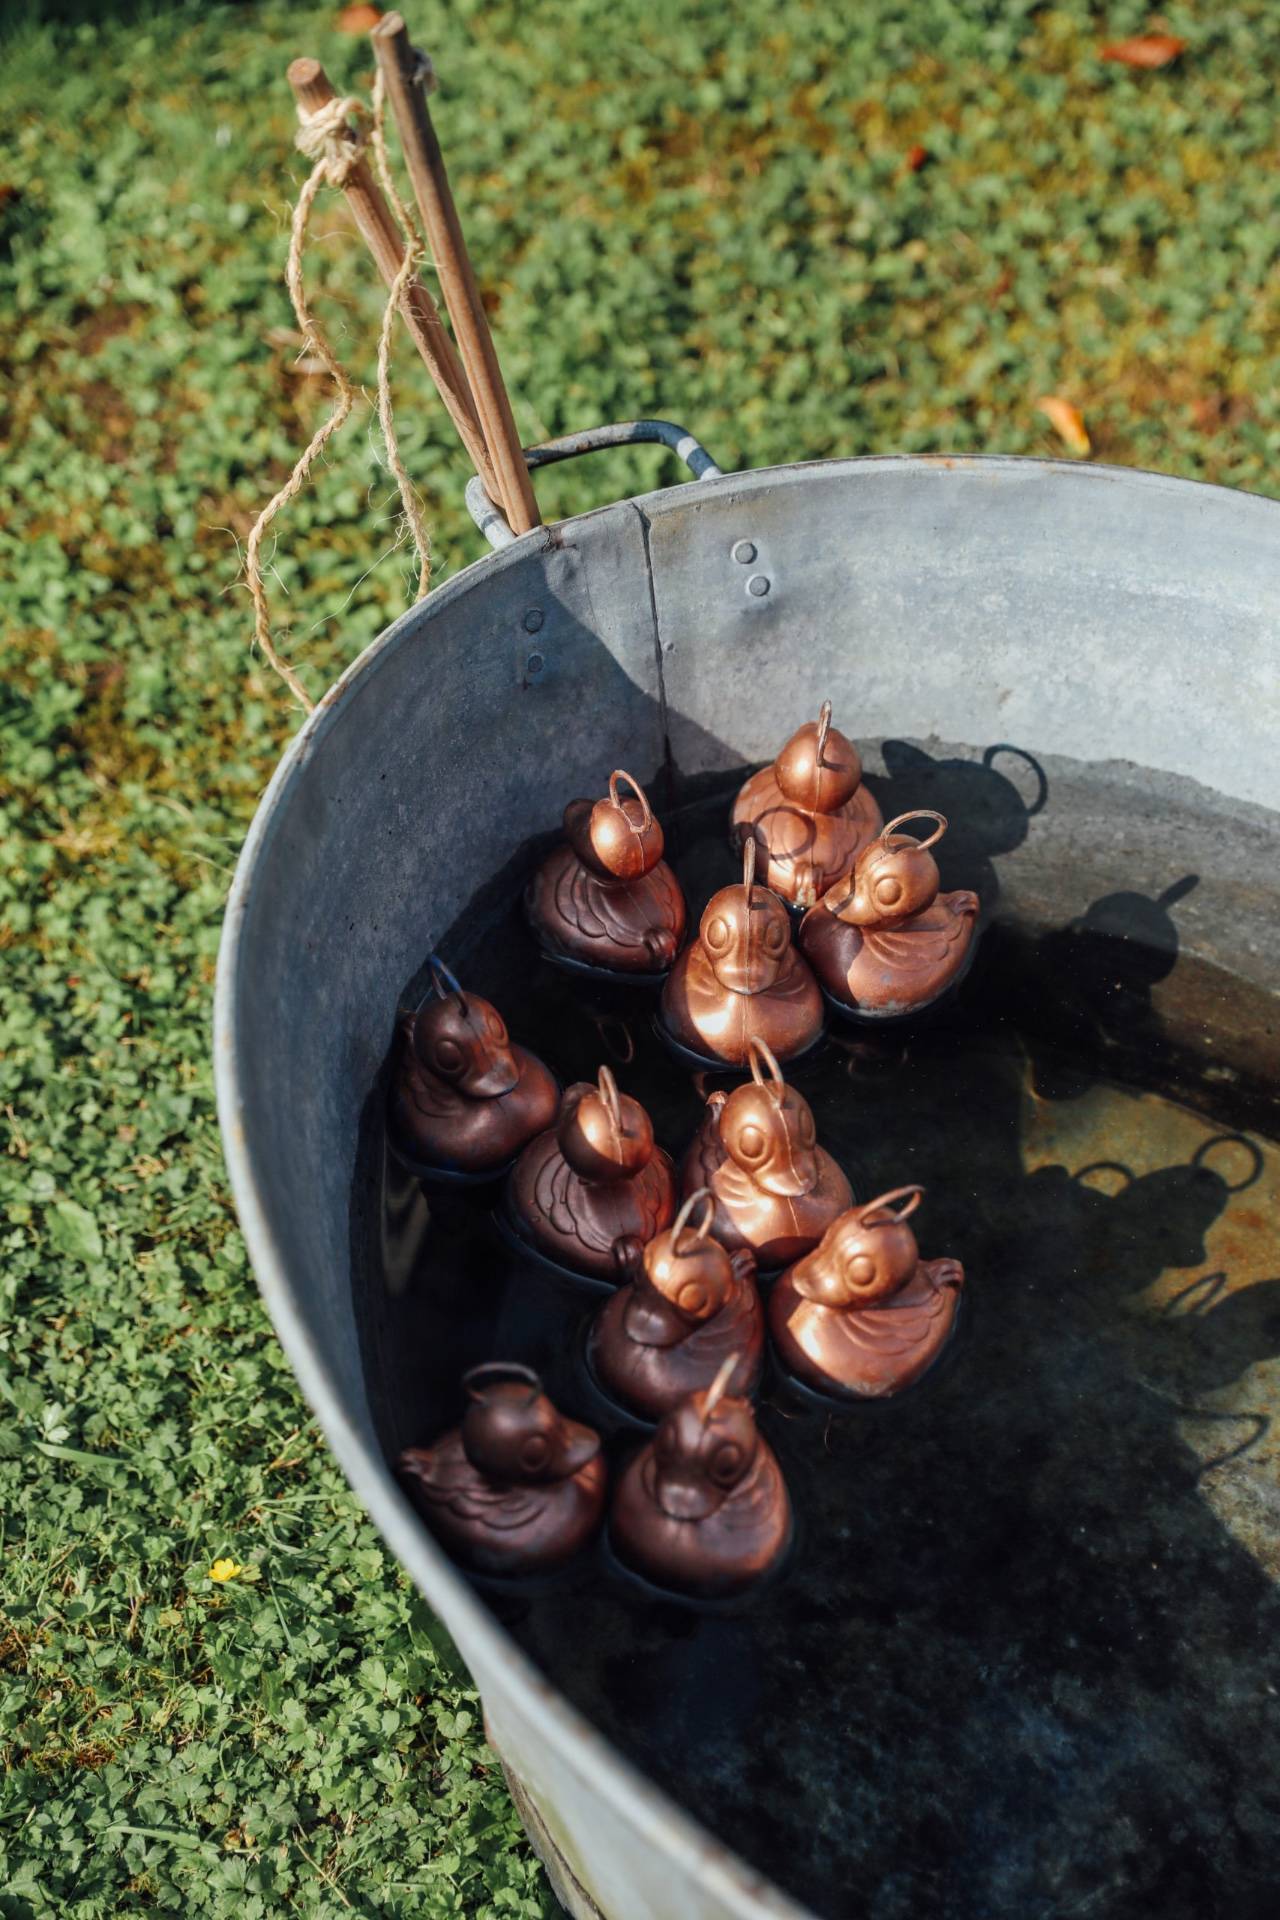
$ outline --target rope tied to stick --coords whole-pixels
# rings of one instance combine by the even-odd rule
[[[353,119],[360,123],[367,110],[356,96],[335,97],[314,111],[298,106],[299,125],[295,137],[295,144],[305,157],[324,167],[323,178],[336,188],[345,186],[369,139],[369,130],[361,124],[351,125]]]
[[[246,542],[245,573],[254,609],[254,642],[308,714],[316,706],[291,664],[279,653],[272,639],[270,614],[262,572],[261,550],[265,534],[280,511],[298,496],[327,443],[344,425],[354,406],[356,393],[308,299],[303,271],[306,236],[316,197],[324,184],[345,188],[371,140],[379,170],[407,237],[406,249],[384,309],[378,356],[378,411],[389,458],[419,558],[418,599],[427,591],[430,575],[429,539],[421,508],[399,453],[389,391],[390,338],[396,312],[412,278],[423,245],[392,181],[382,133],[382,101],[379,80],[372,127],[362,125],[367,109],[355,96],[336,97],[313,111],[298,107],[297,147],[313,164],[293,212],[286,268],[286,282],[304,351],[318,358],[336,387],[336,400],[330,416],[318,427],[284,483],[258,515]]]

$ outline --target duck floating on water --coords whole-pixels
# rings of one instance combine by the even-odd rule
[[[715,1199],[712,1232],[726,1249],[750,1248],[762,1270],[786,1266],[814,1247],[833,1220],[853,1204],[849,1180],[830,1154],[817,1144],[813,1111],[801,1093],[786,1084],[779,1063],[765,1042],[755,1037],[748,1046],[752,1080],[730,1092],[714,1091],[708,1096],[705,1120],[686,1154],[681,1169],[685,1192],[707,1186]]]
[[[598,1434],[562,1416],[542,1390],[538,1375],[522,1364],[495,1362],[471,1369],[462,1382],[471,1400],[461,1423],[427,1448],[406,1450],[399,1459],[400,1476],[433,1533],[460,1564],[489,1576],[512,1577],[551,1572],[572,1560],[594,1535],[603,1515],[607,1472]]]
[[[940,813],[920,808],[896,817],[860,855],[850,876],[832,888],[803,918],[797,942],[830,998],[848,1010],[868,1018],[900,1017],[928,1006],[959,979],[971,957],[980,903],[972,891],[941,892],[938,866],[930,851],[947,829],[947,819]],[[917,818],[934,821],[936,829],[923,841],[897,830]]]
[[[533,1053],[512,1043],[502,1016],[489,1000],[463,989],[442,962],[432,963],[432,990],[415,1013],[402,1017],[390,1105],[391,1134],[406,1157],[426,1168],[453,1175],[481,1177],[500,1172],[529,1141],[554,1121],[560,1094],[553,1075]]]
[[[745,1067],[753,1039],[763,1040],[779,1060],[793,1058],[818,1040],[823,1024],[822,996],[809,966],[793,946],[788,911],[775,892],[755,882],[757,842],[748,837],[743,848],[743,881],[715,892],[702,914],[697,939],[679,956],[662,990],[660,1025],[672,1040],[702,1058]]]
[[[758,1387],[764,1352],[764,1316],[755,1284],[755,1259],[745,1247],[732,1255],[709,1233],[716,1206],[712,1194],[705,1188],[686,1198],[672,1227],[652,1238],[644,1248],[639,1273],[604,1304],[590,1330],[588,1352],[598,1380],[619,1402],[644,1419],[657,1420],[694,1391],[711,1386],[726,1358],[734,1362],[724,1390],[744,1398]],[[689,1224],[697,1206],[703,1209],[699,1223]]]
[[[563,816],[566,841],[546,859],[526,888],[525,911],[537,938],[549,956],[624,975],[655,976],[667,971],[684,941],[688,908],[677,876],[664,858],[664,834],[643,790],[630,774],[620,769],[611,773],[607,797],[594,802],[581,798],[570,802]],[[620,797],[619,787],[624,781],[632,790],[631,797]]]
[[[564,1092],[556,1124],[526,1146],[510,1175],[507,1201],[517,1229],[549,1260],[592,1278],[617,1283],[631,1277],[645,1243],[672,1223],[677,1207],[676,1179],[670,1158],[655,1144],[650,1118],[638,1101],[620,1093],[609,1067],[601,1065],[597,1083],[575,1083]]]
[[[777,1281],[769,1301],[769,1327],[780,1361],[799,1380],[825,1393],[853,1399],[890,1397],[919,1379],[936,1361],[952,1334],[964,1280],[963,1266],[955,1259],[920,1260],[916,1237],[907,1222],[924,1195],[921,1186],[910,1185],[889,1191],[836,1219],[814,1250],[788,1269]]]
[[[738,792],[731,815],[735,838],[753,835],[759,845],[763,882],[797,908],[811,907],[831,884],[850,869],[859,852],[880,829],[883,820],[874,798],[861,783],[862,766],[857,747],[831,723],[832,705],[825,701],[818,721],[803,725],[788,741],[772,764],[749,778]]]
[[[778,1462],[757,1428],[750,1400],[726,1393],[736,1361],[730,1355],[709,1387],[689,1395],[664,1416],[653,1439],[632,1458],[619,1479],[610,1514],[610,1538],[622,1561],[659,1587],[700,1598],[722,1598],[744,1591],[775,1568],[787,1553],[793,1528],[790,1499]]]

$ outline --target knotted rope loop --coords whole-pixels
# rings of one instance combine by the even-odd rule
[[[309,159],[324,169],[322,179],[339,188],[346,185],[353,169],[362,157],[370,134],[363,125],[351,126],[352,119],[361,120],[366,112],[365,104],[352,95],[334,98],[315,110],[298,107],[299,125],[295,138],[298,149]]]

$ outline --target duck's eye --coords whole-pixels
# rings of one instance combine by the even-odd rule
[[[902,881],[894,875],[886,875],[876,882],[874,890],[876,900],[878,904],[886,906],[896,905],[902,898],[904,889]]]
[[[868,1286],[875,1279],[876,1267],[874,1259],[868,1253],[858,1253],[847,1261],[844,1268],[845,1277],[850,1284],[860,1289]]]
[[[463,1063],[462,1051],[458,1044],[451,1040],[445,1039],[438,1042],[434,1051],[435,1064],[442,1072],[449,1073],[456,1072]]]
[[[765,936],[765,946],[771,953],[780,953],[786,945],[788,936],[788,928],[780,921],[774,921],[769,927]]]
[[[550,1442],[545,1434],[537,1434],[526,1439],[520,1450],[520,1465],[528,1471],[540,1470],[546,1463],[550,1450]]]
[[[728,924],[723,918],[717,916],[709,924],[706,930],[705,939],[707,944],[714,949],[719,950],[725,947],[729,941],[730,931]]]
[[[506,1044],[508,1037],[508,1031],[502,1017],[495,1012],[489,1018],[487,1029],[490,1038],[500,1045]]]
[[[691,1280],[683,1283],[676,1292],[676,1303],[679,1309],[690,1314],[699,1314],[704,1311],[708,1301],[707,1289],[701,1281]]]
[[[711,1458],[708,1468],[709,1477],[719,1486],[731,1486],[740,1474],[743,1461],[743,1450],[737,1441],[726,1441],[717,1447]]]
[[[806,1110],[801,1113],[798,1128],[799,1138],[803,1144],[812,1145],[816,1137],[816,1130],[814,1121],[811,1111]]]
[[[746,1125],[741,1130],[738,1136],[739,1149],[745,1158],[752,1160],[760,1158],[765,1151],[766,1139],[762,1129],[754,1125]]]

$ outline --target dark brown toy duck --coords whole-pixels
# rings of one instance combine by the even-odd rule
[[[744,1590],[776,1567],[787,1551],[793,1531],[790,1501],[778,1462],[757,1429],[750,1401],[725,1395],[735,1362],[730,1356],[709,1388],[690,1395],[664,1416],[653,1439],[639,1451],[622,1472],[610,1512],[610,1537],[621,1560],[660,1587],[699,1597],[723,1598]]]
[[[607,799],[571,801],[563,816],[566,841],[548,857],[525,889],[526,914],[541,945],[551,956],[626,975],[658,975],[668,970],[684,940],[688,909],[678,879],[663,857],[665,837],[643,790],[630,774],[618,769],[610,777]],[[621,798],[618,791],[621,781],[632,787],[632,797]]]
[[[556,1125],[526,1146],[510,1176],[509,1207],[519,1231],[550,1260],[595,1279],[619,1282],[631,1277],[645,1242],[672,1223],[678,1201],[672,1161],[655,1143],[650,1119],[640,1103],[620,1093],[609,1067],[601,1065],[597,1085],[578,1083],[565,1090]]]
[[[538,1376],[524,1365],[491,1362],[471,1370],[463,1380],[470,1399],[462,1424],[426,1448],[404,1451],[398,1464],[401,1477],[432,1532],[460,1563],[482,1574],[509,1577],[549,1572],[570,1561],[588,1543],[602,1519],[607,1470],[597,1433],[562,1416],[543,1392]]]
[[[772,765],[751,776],[739,791],[731,814],[735,838],[753,834],[759,846],[763,882],[790,903],[802,909],[813,905],[836,879],[849,871],[857,855],[880,829],[882,816],[873,797],[861,783],[862,764],[856,746],[831,723],[831,702],[823,704],[818,722],[803,725],[785,745]]]
[[[829,996],[845,1008],[867,1017],[896,1017],[927,1007],[960,977],[971,954],[979,906],[978,896],[969,890],[941,893],[938,867],[930,851],[948,827],[944,816],[930,810],[915,810],[895,818],[860,855],[851,876],[831,889],[803,919],[797,941]],[[935,821],[935,831],[922,841],[896,830],[915,818]]]
[[[764,1042],[755,1038],[749,1047],[752,1081],[729,1092],[713,1091],[708,1098],[705,1120],[684,1158],[681,1173],[685,1192],[708,1186],[716,1204],[711,1230],[726,1249],[750,1248],[762,1270],[784,1267],[815,1246],[833,1220],[852,1205],[850,1182],[830,1154],[817,1144],[813,1112],[803,1095],[786,1084],[776,1058]]]
[[[555,1079],[543,1063],[525,1048],[512,1044],[502,1016],[488,1000],[462,989],[453,975],[437,961],[432,967],[432,991],[414,1014],[403,1017],[390,1106],[392,1136],[406,1156],[425,1167],[454,1175],[481,1177],[500,1172],[532,1138],[553,1122],[560,1097]]]
[[[714,893],[701,916],[698,937],[679,957],[663,987],[660,1024],[671,1039],[702,1058],[744,1067],[753,1039],[763,1040],[778,1059],[789,1059],[806,1050],[820,1035],[823,1022],[822,997],[809,967],[792,945],[790,918],[779,896],[755,882],[756,840],[748,838],[744,847],[743,881]]]
[[[896,1189],[842,1215],[828,1230],[816,1249],[788,1269],[777,1282],[769,1302],[769,1329],[782,1364],[800,1380],[828,1394],[855,1399],[889,1397],[918,1380],[936,1360],[951,1337],[964,1278],[962,1265],[953,1259],[920,1260],[916,1237],[906,1221],[919,1204],[924,1189],[914,1185]]]
[[[733,1362],[725,1390],[740,1397],[753,1394],[759,1382],[764,1352],[764,1315],[754,1279],[756,1262],[748,1249],[731,1256],[709,1233],[715,1201],[705,1188],[686,1199],[672,1227],[647,1242],[638,1274],[605,1303],[592,1325],[588,1342],[591,1362],[599,1381],[618,1401],[643,1419],[656,1420],[693,1392],[711,1386],[726,1358]],[[697,1226],[690,1224],[690,1215],[699,1204],[703,1210]]]

